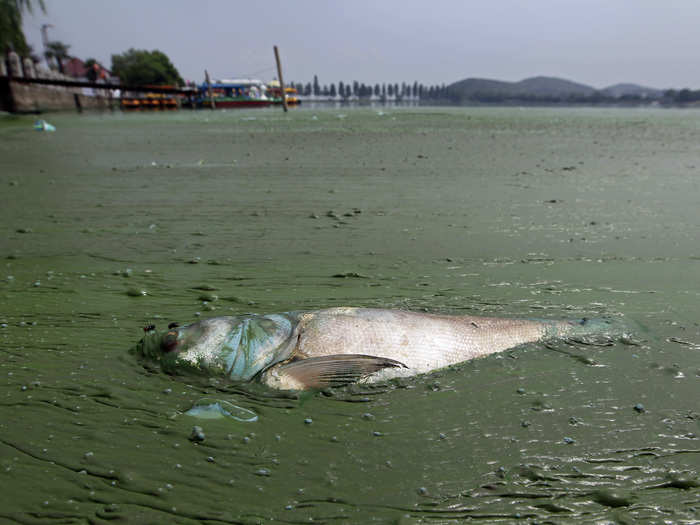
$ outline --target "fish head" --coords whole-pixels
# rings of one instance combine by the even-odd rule
[[[211,375],[225,376],[236,381],[248,381],[261,371],[275,363],[290,357],[294,347],[293,334],[296,324],[294,316],[282,314],[260,315],[249,315],[220,317],[208,319],[180,327],[172,325],[167,331],[149,330],[131,351],[137,355],[149,361],[156,361],[166,373],[196,372]]]

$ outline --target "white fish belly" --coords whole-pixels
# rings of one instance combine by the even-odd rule
[[[333,308],[303,314],[299,323],[298,342],[294,353],[300,357],[313,357],[338,354],[361,354],[394,359],[406,365],[412,373],[421,373],[504,350],[545,337],[547,331],[544,323],[526,320],[437,315],[405,311],[357,308]]]

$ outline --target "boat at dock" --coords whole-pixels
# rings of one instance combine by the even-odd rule
[[[127,91],[121,94],[120,103],[122,110],[159,110],[178,109],[182,103],[183,95],[175,94],[170,94],[166,92],[133,92]],[[152,87],[160,89],[177,89],[173,86],[144,86],[145,88]]]
[[[282,94],[279,81],[273,80],[268,85],[268,94],[273,100],[274,104],[282,104]],[[298,105],[302,103],[299,98],[297,89],[293,87],[285,87],[284,91],[288,106]]]
[[[180,101],[174,96],[169,96],[162,93],[128,94],[127,92],[126,96],[122,96],[120,101],[122,110],[132,110],[136,109],[145,110],[155,110],[178,109],[180,105]]]
[[[265,107],[270,105],[274,102],[273,98],[269,96],[267,88],[262,81],[254,79],[224,79],[215,81],[210,84],[205,82],[198,87],[199,92],[196,101],[198,107],[234,108],[239,107]]]

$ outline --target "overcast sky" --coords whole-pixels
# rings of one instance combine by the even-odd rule
[[[205,67],[214,78],[253,76],[267,81],[275,77],[273,44],[280,47],[286,81],[310,81],[316,73],[320,83],[357,80],[364,83],[416,81],[426,84],[447,84],[472,76],[514,81],[537,75],[557,76],[601,88],[619,82],[631,82],[653,87],[700,88],[700,0],[366,0],[188,0],[46,0],[47,15],[25,16],[25,35],[37,51],[42,51],[40,29],[43,23],[53,24],[48,37],[71,45],[70,53],[83,59],[95,57],[109,68],[112,54],[132,48],[165,51],[185,79],[202,82]]]

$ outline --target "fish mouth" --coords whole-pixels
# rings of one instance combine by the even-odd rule
[[[188,353],[201,344],[202,340],[207,334],[207,323],[199,322],[180,327],[175,323],[171,323],[167,330],[156,330],[152,324],[144,329],[145,333],[141,340],[130,349],[130,353],[136,356],[145,367],[157,366],[165,373],[175,375],[207,372],[209,365],[206,361],[195,354],[194,358],[188,357]]]
[[[159,360],[165,356],[176,355],[182,350],[182,338],[179,329],[170,329],[165,332],[156,330],[155,327],[149,326],[144,336],[135,346],[130,349],[130,353],[134,354],[138,356],[155,360]]]

